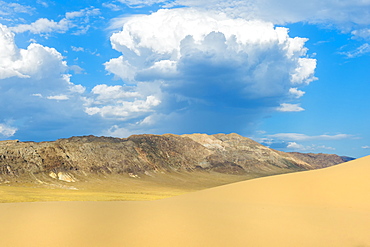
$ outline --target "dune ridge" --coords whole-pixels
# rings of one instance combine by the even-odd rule
[[[370,246],[370,155],[360,159],[324,169],[262,178],[240,182],[171,198],[156,201],[112,202],[64,202],[42,203],[12,203],[0,204],[0,246],[7,246],[308,246],[346,246],[361,247]]]

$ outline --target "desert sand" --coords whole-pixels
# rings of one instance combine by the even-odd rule
[[[342,246],[361,247],[370,246],[370,156],[336,166],[319,170],[267,177],[236,183],[157,201],[105,202],[78,202],[6,203],[0,204],[0,246],[155,246],[307,246],[314,247]]]

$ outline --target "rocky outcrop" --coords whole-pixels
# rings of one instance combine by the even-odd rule
[[[73,137],[50,142],[29,142],[7,141],[0,142],[0,182],[21,181],[28,178],[38,180],[45,177],[70,183],[91,175],[122,174],[134,178],[161,173],[202,171],[207,172],[215,172],[233,174],[248,174],[267,175],[318,168],[321,159],[311,159],[295,154],[285,153],[270,149],[248,138],[235,134],[220,134],[214,135],[196,134],[179,136],[170,134],[164,135],[134,135],[127,138],[98,137],[92,136]],[[324,166],[339,162],[339,160],[333,159]]]

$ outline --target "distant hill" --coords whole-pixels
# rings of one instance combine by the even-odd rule
[[[354,160],[354,158],[344,156],[340,156],[333,154],[325,154],[321,153],[317,154],[313,153],[307,153],[291,152],[288,154],[290,154],[299,159],[308,163],[315,169],[323,168],[349,161]]]
[[[88,136],[74,137],[48,142],[30,142],[4,141],[0,142],[0,183],[28,182],[35,183],[43,183],[43,181],[68,182],[80,181],[92,175],[97,176],[121,175],[126,177],[137,178],[159,174],[208,172],[239,175],[251,175],[251,177],[257,177],[299,171],[315,169],[330,166],[344,162],[347,159],[336,155],[317,154],[285,153],[268,148],[248,138],[235,134],[224,134],[208,135],[204,134],[176,135],[171,134],[159,135],[134,135],[127,138],[119,138]]]

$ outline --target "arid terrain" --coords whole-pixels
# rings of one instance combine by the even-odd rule
[[[204,189],[259,177],[321,168],[338,164],[345,161],[342,157],[331,154],[311,154],[289,153],[280,152],[266,147],[248,138],[235,134],[220,134],[214,135],[196,134],[179,136],[170,134],[164,135],[138,135],[127,138],[118,138],[89,136],[75,137],[49,142],[30,142],[4,141],[0,142],[0,202],[55,201],[105,201],[128,200],[147,200],[160,199]]]
[[[272,246],[359,247],[370,246],[370,156],[331,167],[322,169],[260,178],[236,183],[165,199],[152,201],[100,202],[44,202],[22,203],[0,203],[0,240],[1,246],[125,246]]]
[[[344,246],[370,246],[370,182],[370,156],[345,163],[349,158],[326,154],[285,153],[268,148],[238,134],[225,134],[212,135],[196,134],[179,136],[169,135],[138,135],[123,139],[91,136],[77,137],[42,143],[10,141],[0,142],[0,203],[0,246],[18,247],[29,246],[59,246],[63,247],[84,246],[287,246]]]

